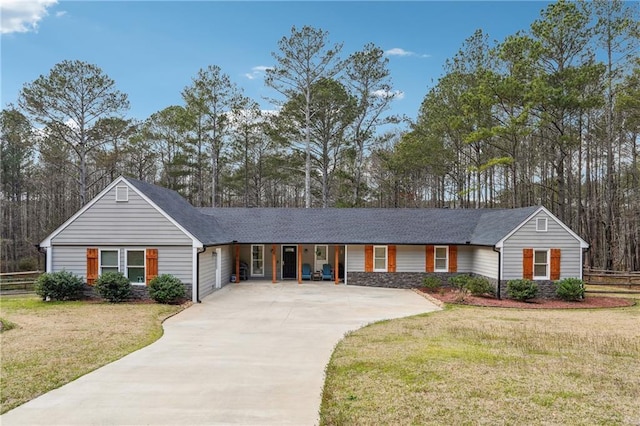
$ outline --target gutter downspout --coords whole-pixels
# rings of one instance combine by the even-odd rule
[[[204,246],[200,249],[201,248],[194,247],[195,266],[195,273],[193,278],[192,295],[192,301],[195,303],[201,303],[199,296],[199,287],[200,269],[199,254],[206,251],[206,246],[202,245]]]
[[[498,258],[498,272],[497,289],[496,293],[498,301],[499,300],[501,300],[501,286],[502,272],[501,268],[502,264],[502,254],[501,250],[498,250],[494,245],[493,250],[493,251],[498,253],[499,257]]]

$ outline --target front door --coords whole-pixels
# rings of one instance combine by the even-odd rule
[[[297,246],[282,246],[282,279],[297,279]]]

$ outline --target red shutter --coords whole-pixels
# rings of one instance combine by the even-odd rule
[[[561,249],[550,249],[550,279],[553,281],[560,279],[561,259]]]
[[[366,245],[365,248],[365,272],[372,272],[373,270],[373,246],[371,245]]]
[[[449,246],[449,272],[453,273],[457,272],[457,246]]]
[[[146,249],[146,285],[149,285],[150,281],[158,275],[158,249]]]
[[[523,279],[533,279],[533,249],[527,248],[523,250]]]
[[[87,270],[86,279],[88,285],[93,285],[98,276],[98,270],[99,266],[98,259],[98,248],[87,248],[86,261]]]
[[[426,272],[434,272],[434,246],[430,245],[425,246],[426,252],[425,266]]]
[[[394,245],[389,245],[388,248],[388,272],[396,272],[396,246]]]

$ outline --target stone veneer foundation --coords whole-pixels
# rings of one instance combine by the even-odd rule
[[[148,300],[150,299],[147,286],[137,285],[132,285],[132,295],[131,300]],[[94,287],[86,284],[83,291],[83,296],[86,298],[92,298],[90,299],[100,298]],[[192,294],[192,286],[189,284],[185,284],[185,292],[187,300],[191,300]]]
[[[422,287],[424,278],[431,276],[440,278],[443,286],[448,288],[449,284],[448,279],[453,276],[463,275],[459,273],[438,273],[416,272],[398,272],[394,273],[384,272],[347,272],[347,284],[352,285],[391,288],[402,288],[409,289]],[[555,292],[555,283],[552,281],[535,281],[538,286],[538,298],[542,298],[551,299],[556,297]],[[509,298],[507,292],[507,281],[501,281],[501,290],[500,294],[501,298]],[[498,280],[491,278],[487,278],[492,284],[495,290],[497,289]]]

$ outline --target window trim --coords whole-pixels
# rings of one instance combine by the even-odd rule
[[[264,277],[265,275],[265,260],[264,262],[265,254],[265,248],[264,244],[252,244],[251,247],[251,255],[250,274],[253,278],[253,276],[258,277]],[[262,272],[263,273],[259,274],[254,273],[254,247],[261,247],[261,259],[260,259],[262,263]]]
[[[384,245],[374,245],[373,248],[372,254],[373,272],[387,272],[388,270],[388,246]],[[377,268],[376,267],[376,249],[379,248],[383,248],[384,250],[384,261],[385,265],[383,269]]]
[[[115,189],[115,201],[118,202],[128,202],[129,198],[129,187],[125,185],[117,185]],[[125,190],[122,192],[120,191]]]
[[[533,280],[550,280],[550,249],[533,249],[533,256],[532,261],[533,265],[532,270],[532,274]],[[546,261],[545,265],[546,275],[544,276],[540,276],[536,275],[536,265],[544,265],[541,263],[536,263],[536,252],[542,252],[546,253]]]
[[[439,245],[441,246],[434,246],[434,253],[433,257],[434,261],[434,272],[448,272],[449,270],[449,246],[443,245]],[[439,268],[437,267],[437,263],[438,259],[442,259],[437,257],[437,253],[439,248],[444,248],[446,254],[444,260],[445,258],[445,266],[443,270],[443,268]]]
[[[102,275],[103,274],[102,269],[104,265],[102,263],[102,252],[116,252],[117,254],[117,264],[118,272],[121,272],[120,263],[120,249],[118,248],[99,248],[98,251],[98,277]],[[114,265],[108,265],[105,267],[110,267],[111,269]]]
[[[125,248],[124,265],[124,274],[129,280],[128,273],[128,267],[129,269],[128,260],[128,252],[133,251],[141,251],[143,254],[143,282],[135,282],[130,280],[131,285],[146,285],[147,269],[147,255],[146,248]],[[134,266],[132,267],[140,268],[140,266]]]
[[[544,217],[539,217],[537,218],[536,219],[536,232],[547,232],[548,228],[548,218]],[[542,223],[545,226],[541,226]]]

